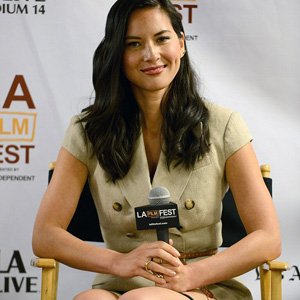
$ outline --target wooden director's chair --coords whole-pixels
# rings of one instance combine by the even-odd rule
[[[87,181],[81,195],[77,209],[69,225],[68,230],[70,233],[83,240],[97,242],[104,242],[101,233],[97,212],[89,188]],[[289,269],[289,263],[277,261],[269,261],[260,266],[260,274],[261,300],[281,300],[282,291],[281,290],[281,272]],[[222,216],[223,230],[222,228],[223,242],[222,247],[229,247],[245,236],[246,232],[240,219],[234,201],[231,191],[229,190],[224,197],[223,202],[223,211]],[[58,270],[59,272],[59,262],[51,258],[36,258],[31,260],[31,266],[42,268],[42,277],[41,300],[57,300]],[[270,177],[270,167],[264,164],[261,169],[264,180],[272,196],[272,180]],[[49,181],[50,181],[56,162],[52,162],[49,168]]]

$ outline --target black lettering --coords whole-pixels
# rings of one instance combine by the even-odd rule
[[[29,293],[37,293],[37,290],[34,290],[31,288],[37,286],[37,282],[33,282],[34,280],[37,281],[38,279],[38,277],[27,277],[26,280],[26,292]]]
[[[4,15],[5,13],[12,14],[19,14],[17,13],[24,14],[28,14],[28,9],[27,5],[24,5],[23,7],[19,4],[2,4],[4,5],[0,6],[0,12],[1,10]]]
[[[3,147],[3,145],[0,145],[0,149],[4,148]],[[4,161],[0,159],[0,163],[3,163]],[[3,152],[0,152],[0,156],[3,155]],[[0,272],[1,274],[1,270]]]
[[[190,36],[192,35],[187,35],[186,38],[187,41],[197,41],[198,36],[196,35]]]
[[[9,277],[5,277],[4,280],[4,292],[7,293],[9,292]]]
[[[294,269],[292,276],[289,280],[290,281],[294,281],[295,279],[295,278],[299,280],[300,280],[300,273],[298,267],[294,265],[294,266],[291,267],[291,269]]]
[[[26,272],[21,256],[19,251],[17,250],[15,250],[12,257],[8,267],[7,273],[9,273],[12,268],[17,268],[19,271],[19,273],[26,273]],[[16,265],[13,265],[14,261],[16,262]]]
[[[34,12],[34,14],[45,14],[45,7],[44,5],[38,6],[39,5],[35,5],[33,6]]]
[[[255,269],[256,273],[256,280],[260,280],[260,275],[259,268],[257,268]]]
[[[20,292],[24,279],[24,278],[23,276],[20,283],[18,286],[18,282],[16,277],[12,277],[11,280],[12,278],[13,285],[15,289],[16,292]]]
[[[18,4],[17,9],[17,14],[19,11],[22,15],[24,11],[26,15],[27,13],[28,15],[28,9],[26,4],[22,9],[20,4],[19,6]]]

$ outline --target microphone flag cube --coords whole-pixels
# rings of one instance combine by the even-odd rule
[[[180,227],[179,221],[178,210],[177,204],[171,202],[164,205],[148,205],[137,207],[135,209],[135,214],[137,229],[138,230],[158,229],[165,228]]]

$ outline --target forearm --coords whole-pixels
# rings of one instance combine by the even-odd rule
[[[87,243],[73,236],[64,229],[57,227],[49,227],[51,228],[35,229],[33,237],[33,250],[35,254],[40,257],[48,257],[53,258],[71,267],[83,270],[99,273],[111,273],[112,271],[113,262],[116,260],[116,256],[123,254],[104,248],[95,246]]]
[[[218,282],[238,276],[247,272],[263,263],[263,262],[277,258],[280,254],[281,249],[280,238],[277,233],[271,234],[262,230],[258,230],[250,234],[239,242],[227,249],[216,255],[190,265],[193,270],[192,273],[196,275],[193,278],[193,288]]]

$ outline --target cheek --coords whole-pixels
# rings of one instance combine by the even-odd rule
[[[178,60],[179,62],[180,58],[180,46],[176,47],[172,46],[174,47],[169,47],[165,53],[165,57],[168,58],[169,61],[174,61]]]
[[[127,74],[137,67],[137,61],[138,61],[134,54],[128,55],[125,53],[124,52],[123,59],[123,71],[125,75]]]

